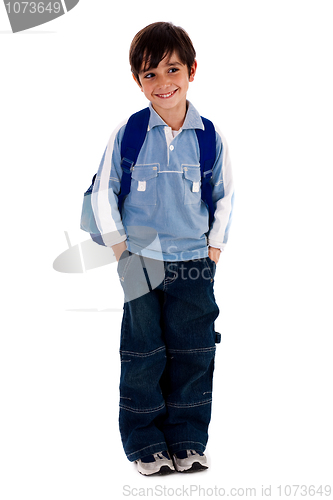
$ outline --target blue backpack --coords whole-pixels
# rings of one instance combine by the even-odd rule
[[[127,123],[121,145],[121,159],[122,174],[120,190],[118,197],[118,207],[120,214],[122,209],[124,198],[130,193],[132,168],[135,164],[146,136],[150,114],[150,109],[146,108],[130,116]],[[209,226],[213,222],[214,216],[214,207],[212,197],[212,186],[210,182],[212,175],[212,169],[215,161],[216,153],[216,142],[215,129],[213,123],[205,118],[201,117],[205,128],[204,130],[196,129],[200,152],[201,186],[201,196],[202,200],[206,205],[209,211]],[[97,174],[95,174],[92,180],[92,184],[84,194],[83,204],[81,218],[81,229],[90,233],[91,238],[98,244],[104,245],[102,238],[96,224],[91,203],[91,196],[95,180]]]

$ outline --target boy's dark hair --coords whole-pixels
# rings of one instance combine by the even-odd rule
[[[196,53],[192,43],[187,33],[181,27],[177,27],[168,22],[157,22],[147,26],[137,33],[132,42],[130,48],[129,58],[132,72],[137,80],[140,84],[139,75],[140,71],[147,71],[152,68],[156,68],[162,59],[176,51],[181,62],[187,66],[190,76],[190,70],[195,60]]]

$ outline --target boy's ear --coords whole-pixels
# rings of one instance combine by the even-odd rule
[[[133,72],[132,75],[132,76],[135,82],[137,83],[141,90],[142,90],[142,86],[140,82],[136,77]]]
[[[189,82],[192,82],[194,79],[195,73],[196,75],[197,66],[197,62],[196,59],[191,67],[189,78]]]

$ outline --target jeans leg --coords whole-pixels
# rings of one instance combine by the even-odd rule
[[[215,337],[214,322],[220,312],[215,301],[213,290],[214,264],[206,258],[198,261],[183,262],[178,265],[178,278],[167,286],[165,292],[165,299],[163,311],[165,338],[167,349],[167,365],[163,379],[163,389],[168,411],[163,430],[169,450],[173,453],[185,449],[195,449],[199,451],[204,451],[208,440],[208,428],[211,417],[212,386],[215,352]]]
[[[154,290],[136,299],[125,303],[122,325],[120,350],[121,360],[120,400],[119,426],[124,449],[128,459],[133,461],[148,455],[167,449],[164,435],[161,429],[166,413],[166,408],[160,384],[160,380],[166,364],[166,351],[160,321],[161,313],[162,291]]]

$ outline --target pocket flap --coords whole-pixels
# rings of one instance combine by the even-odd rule
[[[200,167],[184,167],[184,177],[189,180],[194,182],[198,182],[201,180],[201,176]]]
[[[134,168],[132,172],[132,178],[135,180],[140,181],[144,181],[157,177],[158,173],[158,169],[157,165],[145,165],[141,166],[134,166]]]

